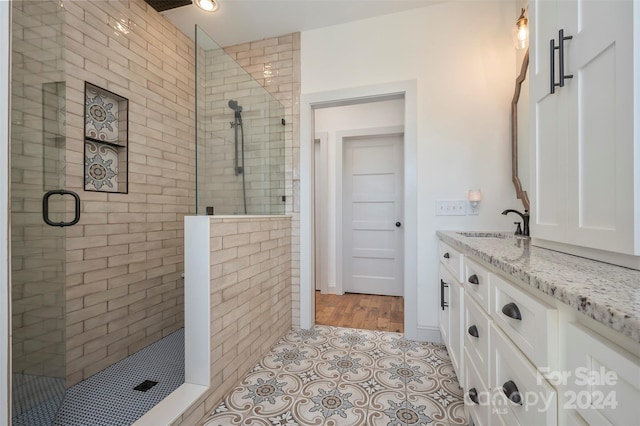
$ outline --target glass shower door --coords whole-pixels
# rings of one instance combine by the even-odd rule
[[[77,206],[74,198],[59,192],[65,185],[65,103],[63,25],[63,12],[58,2],[42,1],[13,2],[12,18],[11,179],[11,238],[12,352],[12,425],[51,425],[65,394],[66,367],[65,362],[65,337],[66,233],[65,222],[73,222]]]

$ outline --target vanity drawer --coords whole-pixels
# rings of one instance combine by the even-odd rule
[[[547,367],[554,370],[558,367],[558,351],[557,334],[558,322],[556,309],[530,296],[512,284],[491,273],[491,280],[493,295],[491,317],[496,323],[536,367]]]
[[[519,425],[544,425],[551,426],[557,424],[557,393],[545,379],[539,374],[537,370],[510,341],[502,332],[492,325],[493,346],[492,351],[492,362],[493,390],[497,392],[497,397],[501,394],[505,396],[502,400],[498,398],[493,400],[493,409],[509,417],[509,412],[514,415]],[[511,394],[511,400],[507,395]]]
[[[467,258],[465,261],[465,274],[463,280],[464,287],[486,312],[490,312],[490,283],[488,270]]]
[[[465,405],[474,425],[482,426],[490,424],[489,419],[491,406],[490,393],[489,388],[481,378],[468,353],[465,348],[465,358],[464,365],[465,370],[464,401]]]
[[[479,372],[481,377],[485,384],[491,387],[490,376],[490,362],[489,360],[491,343],[490,326],[490,319],[467,293],[465,296],[464,307],[465,314],[463,328],[465,349]]]
[[[567,370],[571,375],[567,382],[567,390],[561,403],[564,408],[576,410],[589,424],[608,425],[625,425],[640,424],[640,358],[609,341],[592,331],[576,323],[568,323],[567,328]]]
[[[490,411],[491,425],[494,426],[521,426],[511,409],[510,411],[508,404],[510,404],[501,388],[498,389],[493,389],[491,393],[491,400],[493,404]]]
[[[462,281],[463,271],[463,263],[464,255],[450,246],[440,240],[439,247],[439,258],[441,263],[446,266],[446,267],[456,280],[460,282]]]

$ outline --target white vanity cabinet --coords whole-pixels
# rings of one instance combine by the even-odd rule
[[[439,236],[458,250],[462,260],[463,316],[459,331],[462,341],[464,379],[459,379],[464,393],[465,412],[470,425],[568,425],[573,426],[598,425],[640,425],[640,349],[638,313],[635,303],[640,295],[635,286],[640,280],[638,272],[522,244],[516,239],[482,241],[440,230]],[[452,352],[453,321],[449,321],[447,346]],[[454,280],[442,263],[440,268],[449,274],[449,280]],[[631,309],[625,307],[629,298]]]
[[[530,83],[533,181],[535,185],[531,190],[531,234],[539,239],[576,246],[632,255],[640,255],[640,212],[636,207],[640,199],[639,165],[640,133],[640,70],[637,65],[640,59],[639,2],[631,0],[531,0],[530,5]],[[562,68],[565,76],[562,86],[553,87],[555,93],[551,93],[553,82],[560,84]],[[565,40],[559,40],[561,29]]]
[[[565,383],[559,383],[563,390],[560,404],[567,412],[569,419],[579,419],[586,424],[599,425],[627,425],[640,424],[640,358],[628,352],[591,330],[575,322],[569,322],[566,327],[566,371],[572,374]]]
[[[463,255],[445,244],[441,242],[440,251],[440,256],[441,260],[439,277],[440,283],[440,328],[443,341],[447,348],[454,369],[460,383],[462,385],[464,379],[463,354],[462,350],[463,344],[463,336],[461,330],[463,318],[463,299],[464,291],[459,281],[462,271]]]
[[[442,313],[441,324],[442,333],[464,393],[465,405],[470,422],[476,425],[505,424],[536,425],[540,424],[555,425],[557,420],[557,393],[549,383],[537,373],[539,367],[556,366],[557,340],[557,317],[553,308],[517,289],[516,285],[497,275],[481,264],[445,245],[440,251],[441,259],[444,253],[455,253],[456,263],[440,263],[440,280],[444,283],[445,309]],[[513,396],[517,391],[544,396],[545,410],[538,411],[538,407],[520,405],[508,399],[507,393]],[[505,315],[502,308],[515,304],[519,319],[512,318]],[[454,279],[451,271],[461,271],[463,285]],[[514,384],[515,388],[509,389],[510,384]]]

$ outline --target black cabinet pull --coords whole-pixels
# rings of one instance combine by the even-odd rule
[[[77,193],[72,191],[62,190],[52,190],[45,193],[43,197],[42,204],[42,209],[43,221],[47,224],[51,226],[55,226],[64,227],[75,225],[80,219],[80,199]],[[74,218],[72,221],[68,222],[63,221],[59,222],[54,222],[50,220],[49,215],[49,198],[53,195],[71,195],[74,199]]]
[[[450,257],[449,253],[448,252],[443,255],[443,256],[445,259],[449,259]]]
[[[554,94],[556,85],[555,80],[555,40],[551,38],[550,43],[550,94]]]
[[[477,275],[475,273],[468,278],[468,282],[475,285],[479,285],[479,280]]]
[[[477,328],[475,325],[473,325],[469,327],[468,330],[469,335],[470,335],[476,338],[479,338],[479,336]]]
[[[560,28],[559,33],[559,80],[558,87],[564,87],[564,80],[573,78],[573,75],[564,75],[564,65],[565,64],[564,57],[564,42],[573,38],[572,36],[564,36],[564,30]]]
[[[519,320],[523,320],[519,309],[515,303],[508,303],[502,307],[502,313],[507,316],[513,319]]]
[[[400,226],[401,228],[402,223],[401,225],[401,221],[400,223],[399,221],[395,223],[395,226],[399,228]]]
[[[573,78],[573,74],[567,75],[564,74],[564,42],[573,38],[572,36],[564,36],[564,31],[562,28],[559,32],[558,46],[555,45],[555,39],[550,40],[550,93],[555,94],[555,87],[564,87],[564,80]],[[555,50],[559,50],[559,82],[555,83]]]
[[[476,388],[470,388],[468,392],[469,399],[474,403],[478,405],[479,405],[478,394]]]
[[[516,385],[513,381],[508,381],[503,384],[503,391],[510,401],[516,404],[522,405],[522,400],[521,395]]]
[[[445,294],[445,288],[448,288],[448,284],[446,283],[441,279],[440,281],[441,289],[441,309],[444,310],[446,306],[447,308],[449,303],[445,302],[445,297],[444,292]]]

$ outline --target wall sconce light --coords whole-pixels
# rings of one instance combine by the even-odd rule
[[[528,20],[525,16],[526,11],[524,7],[521,10],[521,14],[517,20],[512,32],[513,38],[517,50],[528,48],[529,36]]]
[[[219,6],[216,0],[194,0],[194,3],[201,9],[207,12],[214,12],[218,10]]]
[[[480,189],[476,189],[474,190],[469,190],[468,194],[469,208],[469,215],[479,215],[479,203],[482,198],[482,194]]]

